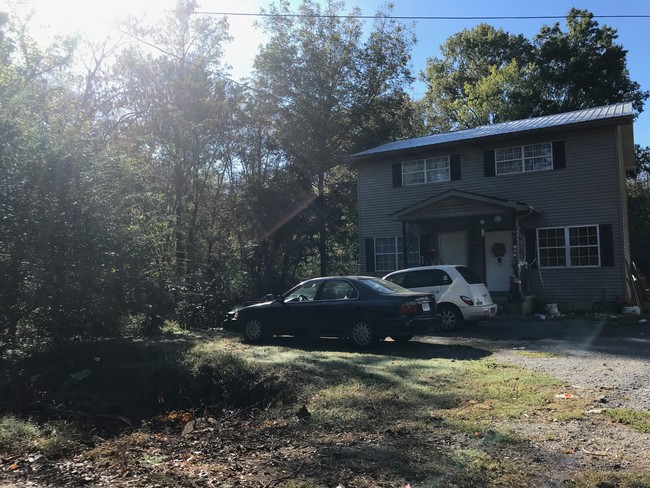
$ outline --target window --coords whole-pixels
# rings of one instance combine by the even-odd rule
[[[539,229],[537,234],[538,242],[539,261],[541,267],[592,267],[601,265],[600,258],[599,231],[597,225],[591,226],[579,226]]]
[[[449,156],[438,157],[419,160],[402,163],[402,177],[403,185],[412,185],[437,182],[450,181],[451,177],[450,162]]]
[[[543,143],[537,144],[498,149],[495,151],[496,175],[526,172],[553,170],[552,143]]]
[[[288,302],[292,302],[309,301],[314,300],[319,285],[319,281],[309,281],[299,285],[285,294],[283,300],[286,304]]]
[[[358,298],[358,293],[352,284],[347,281],[329,280],[325,282],[321,291],[320,300],[329,300],[354,299]]]
[[[408,275],[403,286],[407,288],[423,288],[437,286],[445,286],[451,284],[451,279],[445,271],[437,269],[432,270],[424,270],[405,273]]]
[[[375,271],[393,271],[399,269],[403,262],[403,240],[401,236],[389,237],[375,238]],[[407,266],[410,267],[419,266],[420,262],[419,245],[419,236],[413,236],[408,239],[407,243],[408,247]]]

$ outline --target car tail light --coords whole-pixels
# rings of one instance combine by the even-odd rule
[[[400,308],[400,313],[403,314],[417,314],[418,312],[418,304],[414,301],[403,302]]]
[[[466,304],[472,306],[474,305],[474,303],[472,299],[466,296],[460,296],[460,299]]]

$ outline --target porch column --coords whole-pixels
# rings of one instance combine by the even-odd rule
[[[407,229],[407,225],[405,221],[402,221],[402,247],[403,259],[401,265],[401,269],[404,269],[408,267],[408,252]],[[399,262],[398,265],[399,267]]]

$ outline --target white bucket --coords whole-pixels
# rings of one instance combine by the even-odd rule
[[[546,309],[547,315],[553,316],[555,317],[560,315],[558,308],[556,303],[552,303],[550,304],[546,304]]]
[[[636,306],[627,306],[622,309],[623,314],[629,314],[640,315],[641,311],[640,312],[640,307]]]

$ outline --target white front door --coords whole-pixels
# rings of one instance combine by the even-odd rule
[[[501,292],[506,291],[510,288],[509,281],[510,277],[513,273],[512,266],[512,231],[494,231],[492,232],[485,232],[485,251],[486,273],[486,283],[487,287],[490,292]]]
[[[463,232],[456,232],[452,233],[439,233],[439,252],[440,264],[450,264],[467,266],[467,235]]]

